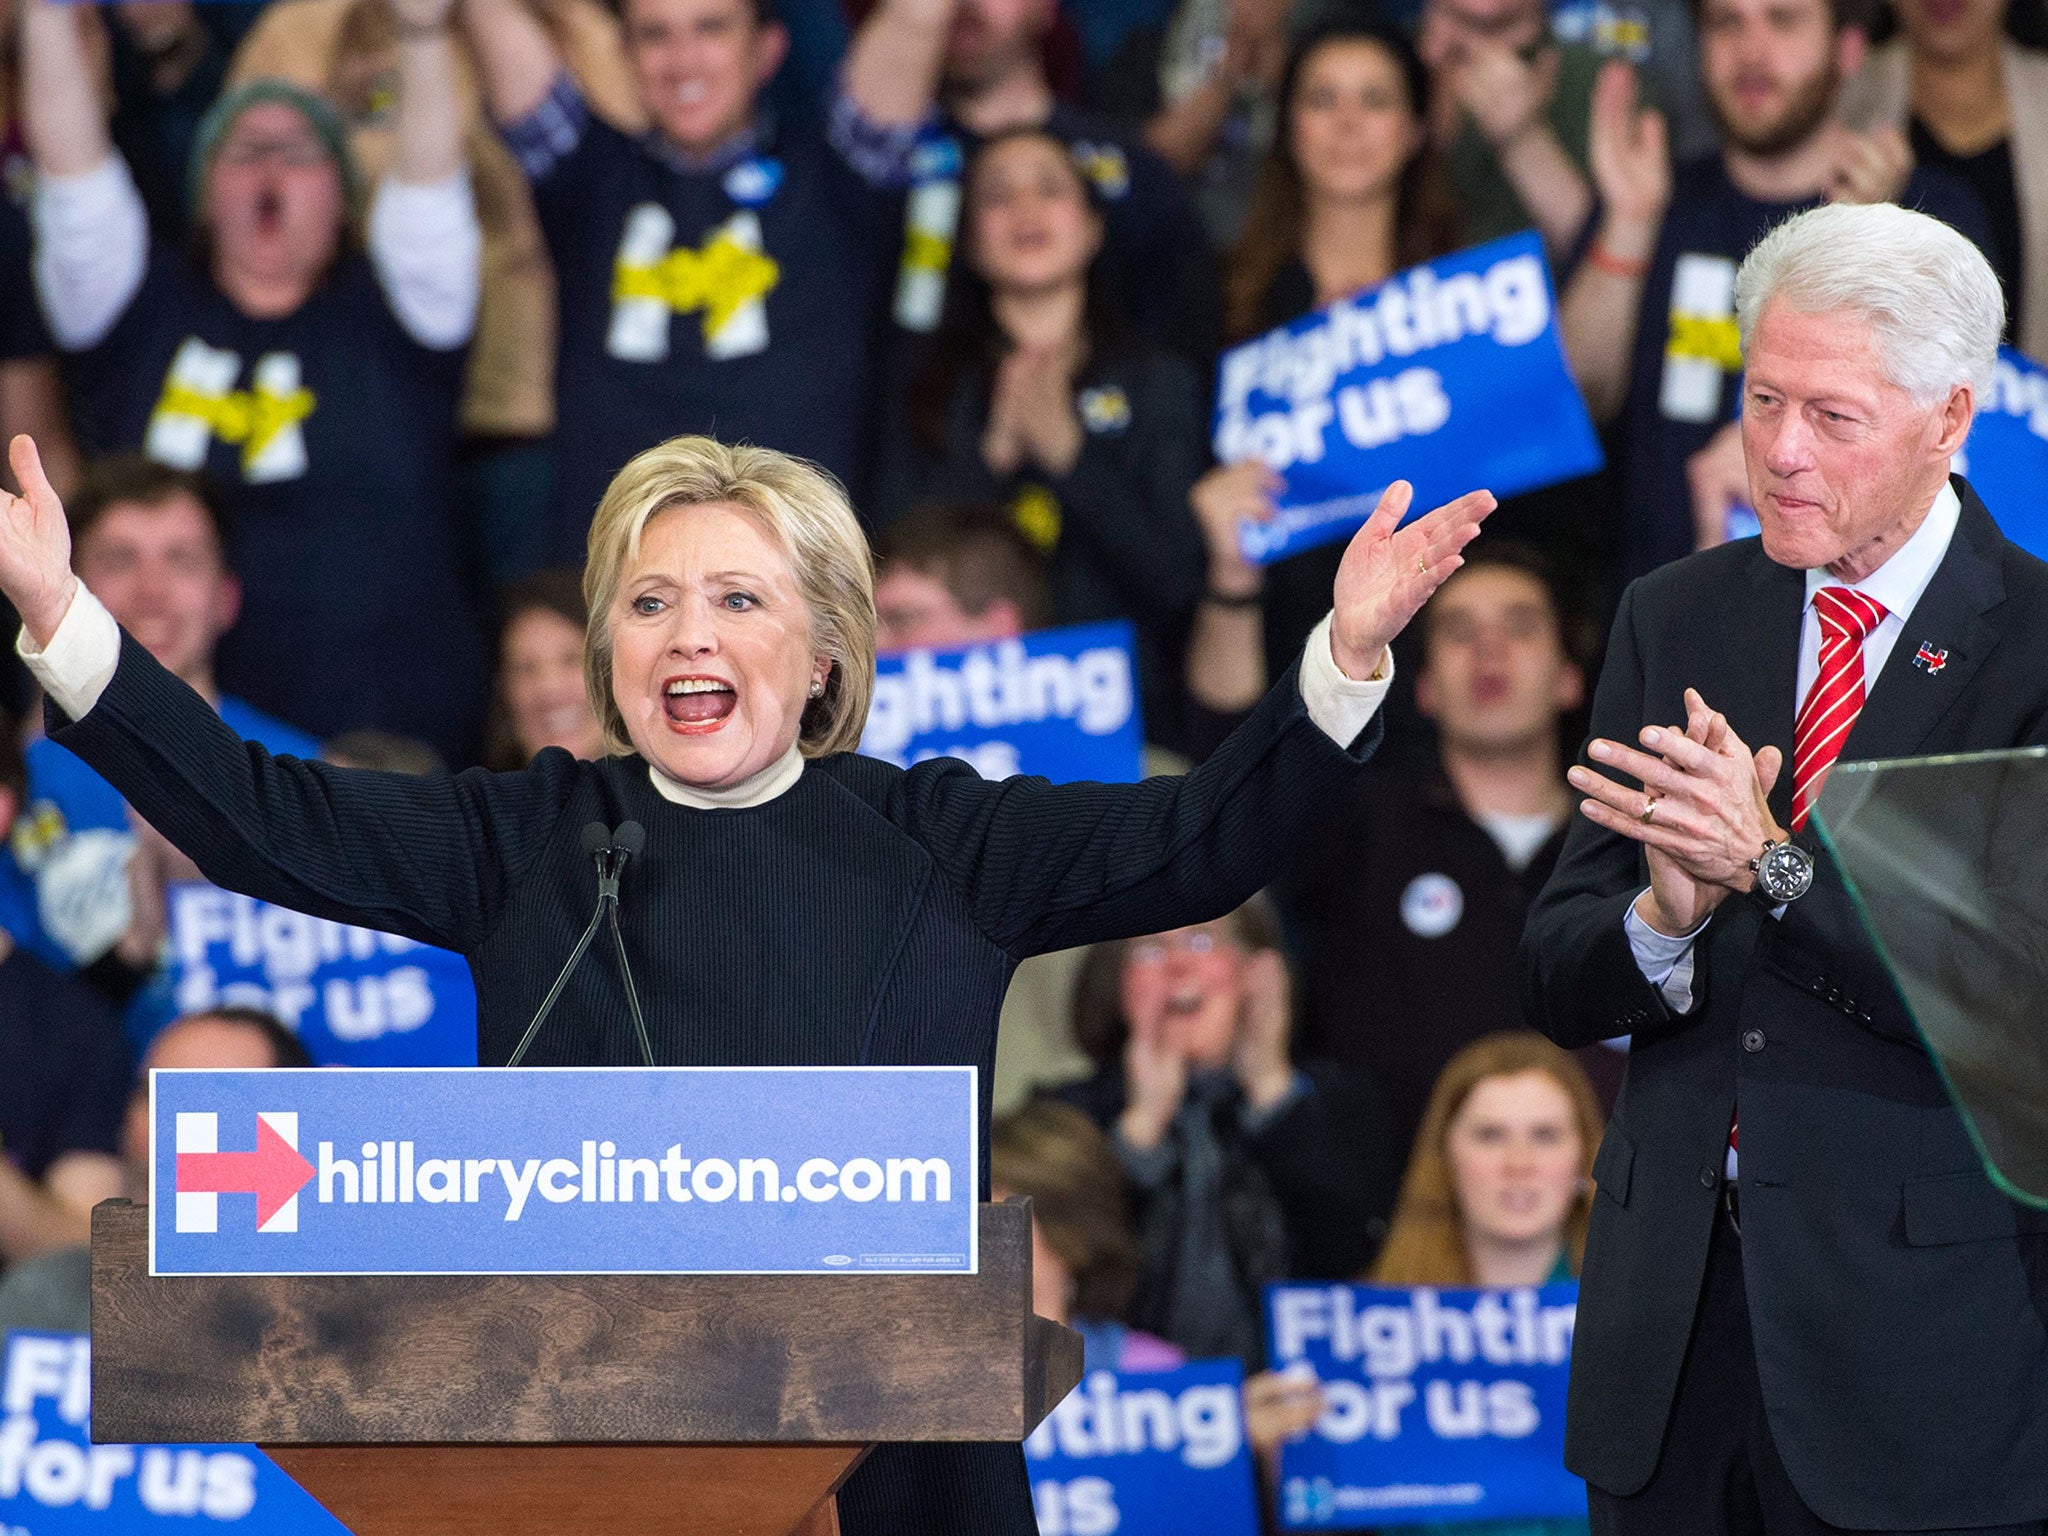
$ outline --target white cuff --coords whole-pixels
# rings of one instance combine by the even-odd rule
[[[1688,1013],[1692,1005],[1693,947],[1695,938],[1706,927],[1706,919],[1684,936],[1674,937],[1655,930],[1637,913],[1636,902],[1632,901],[1625,915],[1624,928],[1635,960],[1645,979],[1658,989],[1671,1009],[1678,1014]]]
[[[32,206],[36,240],[32,265],[34,282],[54,339],[66,351],[81,351],[101,342],[136,296],[146,273],[149,245],[146,210],[126,163],[118,153],[110,153],[100,165],[78,177],[38,176]]]
[[[369,215],[368,246],[388,303],[407,333],[425,347],[444,352],[467,343],[474,331],[481,291],[481,235],[469,173],[465,169],[440,182],[414,184],[387,177],[379,185]]]
[[[17,652],[49,697],[73,720],[83,718],[95,705],[117,669],[121,634],[109,610],[80,582],[64,617],[45,648],[36,649],[25,627],[17,640]]]
[[[1395,674],[1391,650],[1384,651],[1375,677],[1364,682],[1350,678],[1336,666],[1331,638],[1333,614],[1326,614],[1311,632],[1306,642],[1299,672],[1299,688],[1311,720],[1339,746],[1348,749],[1381,706]]]

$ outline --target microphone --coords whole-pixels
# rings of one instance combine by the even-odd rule
[[[594,859],[599,877],[599,900],[586,927],[509,1060],[507,1067],[518,1067],[590,945],[601,922],[609,915],[614,947],[645,1066],[654,1066],[650,1043],[618,926],[619,882],[626,862],[645,848],[645,828],[633,820],[624,823],[613,833],[601,822],[592,821],[583,827],[580,838],[583,851]]]
[[[609,926],[629,1009],[645,1065],[651,1068],[655,1065],[640,1003],[619,927],[618,914],[619,906],[618,881],[628,860],[640,854],[645,847],[646,835],[644,827],[636,821],[629,820],[622,823],[611,836],[612,852],[615,856],[609,878]],[[604,906],[605,898],[601,893],[600,906]]]

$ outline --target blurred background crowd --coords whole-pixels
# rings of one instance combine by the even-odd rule
[[[1629,578],[1744,530],[1731,281],[1742,254],[1774,221],[1821,200],[1899,201],[1940,216],[1979,243],[2006,287],[2012,345],[2048,358],[2048,9],[2035,0],[1301,0],[122,0],[104,6],[11,0],[0,35],[0,434],[33,433],[71,512],[77,571],[137,640],[269,749],[415,773],[519,766],[542,747],[603,751],[581,680],[583,536],[603,485],[634,452],[683,431],[750,440],[814,458],[844,480],[875,538],[884,647],[953,646],[1102,618],[1134,623],[1150,772],[1198,762],[1288,664],[1326,605],[1340,544],[1254,567],[1238,553],[1235,524],[1272,515],[1275,476],[1210,456],[1212,377],[1220,351],[1420,262],[1530,227],[1549,254],[1567,360],[1608,453],[1600,475],[1511,499],[1399,648],[1389,732],[1372,777],[1259,899],[1217,923],[1026,963],[1005,1010],[995,1088],[994,1183],[1037,1201],[1039,1308],[1084,1330],[1092,1363],[1130,1369],[1220,1353],[1260,1367],[1259,1286],[1289,1276],[1508,1286],[1573,1275],[1625,1040],[1566,1054],[1523,1030],[1514,946],[1573,809],[1564,780],[1607,616]],[[274,1019],[232,1008],[146,1035],[120,1022],[163,970],[166,885],[198,873],[41,728],[38,700],[9,651],[0,758],[0,1325],[73,1323],[86,1210],[136,1179],[136,1065],[288,1065],[304,1054]],[[1246,1390],[1254,1439],[1269,1446],[1315,1413],[1313,1388],[1259,1373]]]

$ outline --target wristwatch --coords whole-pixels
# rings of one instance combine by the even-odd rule
[[[1788,839],[1775,842],[1766,842],[1759,855],[1749,861],[1749,868],[1755,877],[1757,893],[1774,905],[1781,905],[1795,900],[1807,893],[1813,884],[1815,863],[1810,852]]]

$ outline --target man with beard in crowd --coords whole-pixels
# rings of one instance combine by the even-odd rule
[[[1729,525],[1729,510],[1747,496],[1740,444],[1733,427],[1741,362],[1731,295],[1738,261],[1771,226],[1822,201],[1862,203],[1896,201],[1945,220],[1984,248],[1990,238],[1982,210],[1968,190],[1939,172],[1915,169],[1904,136],[1892,128],[1856,133],[1837,113],[1842,88],[1868,51],[1862,0],[1697,0],[1699,59],[1707,100],[1722,133],[1719,152],[1670,170],[1660,117],[1636,111],[1627,66],[1609,64],[1596,93],[1590,153],[1602,211],[1560,308],[1572,366],[1596,421],[1618,422],[1623,521],[1619,548],[1625,579],[1751,528]]]

